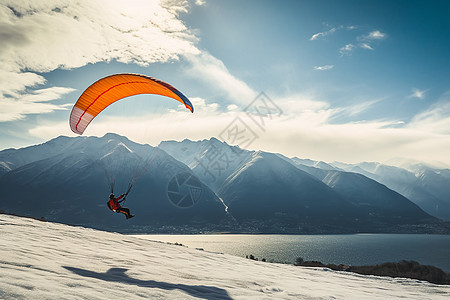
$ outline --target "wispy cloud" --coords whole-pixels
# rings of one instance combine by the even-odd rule
[[[236,103],[246,103],[254,98],[258,94],[244,82],[231,74],[223,62],[205,51],[201,55],[185,55],[185,57],[191,64],[191,66],[187,73],[200,79],[205,82],[210,83],[211,88],[218,90],[223,94],[224,92],[230,100]]]
[[[324,37],[335,32],[335,31],[339,29],[335,28],[332,28],[329,30],[324,32],[320,32],[313,35],[310,39],[311,40],[316,40],[322,37]]]
[[[387,34],[380,32],[382,31],[376,30],[371,31],[371,32],[357,36],[355,41],[356,42],[347,44],[339,49],[340,56],[351,56],[357,48],[374,51],[375,50],[372,44],[376,41],[378,41],[386,38]]]
[[[372,30],[372,31],[362,34],[357,35],[355,34],[353,42],[347,44],[339,49],[340,56],[351,56],[355,50],[359,48],[374,51],[373,43],[385,39],[387,36],[387,34],[382,32],[379,30]],[[333,34],[338,31],[343,30],[355,30],[360,27],[354,26],[345,26],[341,25],[339,26],[330,28],[329,30],[317,33],[311,36],[310,41],[316,40],[323,39],[327,36]]]
[[[386,34],[378,30],[373,30],[375,31],[372,31],[368,34],[363,37],[363,39],[368,40],[380,40],[386,38]]]
[[[433,104],[430,108],[425,111],[418,114],[413,118],[409,125],[410,128],[424,130],[431,132],[435,134],[443,134],[450,135],[450,90],[441,96],[437,102]]]
[[[326,31],[317,33],[311,36],[310,40],[317,40],[334,33],[339,30],[344,30],[342,29],[349,30],[353,30],[357,28],[356,26],[347,26],[339,25],[341,26],[334,27]]]
[[[329,70],[333,68],[335,66],[333,65],[325,65],[323,66],[315,66],[314,65],[313,70],[322,71]]]
[[[345,55],[349,56],[352,55],[354,50],[355,50],[356,46],[350,43],[346,45],[341,48],[340,48],[339,52],[341,56],[345,56]]]
[[[372,44],[376,41],[384,40],[387,36],[387,34],[382,32],[378,30],[374,30],[370,32],[369,33],[358,36],[357,39],[359,42],[358,47],[363,49],[375,51]]]
[[[426,95],[427,90],[420,90],[416,88],[413,88],[412,90],[412,94],[409,95],[408,98],[413,98],[424,99],[425,97],[425,93]]]
[[[280,152],[288,155],[306,157],[321,160],[330,161],[337,160],[351,162],[368,161],[384,161],[393,157],[400,156],[415,159],[422,161],[439,160],[449,164],[450,160],[447,153],[450,146],[450,92],[441,98],[439,102],[428,110],[419,114],[409,122],[394,119],[390,120],[372,120],[341,123],[337,124],[333,121],[335,116],[343,113],[357,114],[368,109],[385,98],[368,101],[354,107],[339,109],[334,108],[330,105],[314,106],[312,101],[308,109],[304,106],[302,110],[290,111],[281,106],[285,113],[282,118],[274,120],[266,130],[267,134],[255,142],[254,148]]]
[[[206,3],[206,1],[204,0],[196,0],[195,3],[196,5],[201,6],[205,5]]]
[[[374,49],[373,47],[366,43],[362,43],[358,45],[360,46],[360,47],[364,49],[371,50],[373,51]]]
[[[55,87],[44,89],[36,90],[17,98],[7,97],[0,97],[0,122],[4,122],[20,120],[24,119],[29,114],[38,114],[49,113],[58,110],[63,110],[68,109],[68,105],[55,104],[51,102],[58,99],[67,94],[75,90],[68,88]]]
[[[376,104],[386,99],[387,98],[381,98],[375,99],[373,100],[363,101],[359,103],[349,106],[341,108],[339,113],[342,114],[350,116],[354,116],[359,114],[368,110]]]

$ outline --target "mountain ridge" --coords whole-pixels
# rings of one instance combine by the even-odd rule
[[[92,227],[98,214],[105,226],[114,226],[114,217],[105,208],[104,200],[106,191],[115,186],[117,191],[125,191],[127,182],[133,183],[133,176],[139,180],[129,197],[139,198],[130,203],[132,209],[143,211],[146,218],[126,223],[120,221],[121,226],[127,224],[129,231],[136,225],[151,231],[157,227],[202,224],[199,228],[219,230],[217,226],[208,227],[208,220],[220,225],[220,230],[246,232],[315,232],[408,231],[410,226],[426,231],[443,225],[404,197],[380,183],[363,175],[357,176],[331,164],[304,159],[291,159],[278,154],[261,151],[251,151],[228,145],[214,138],[197,141],[184,140],[180,142],[172,141],[163,142],[157,147],[135,143],[125,137],[110,133],[102,137],[58,137],[42,144],[21,149],[0,151],[0,163],[8,164],[11,168],[0,176],[0,188],[8,190],[5,199],[0,200],[0,209],[20,213],[40,213],[34,216],[69,220],[78,224],[88,220],[87,224]],[[45,204],[38,209],[30,198],[30,194],[46,200]],[[404,210],[395,208],[392,203],[403,206]],[[369,186],[373,193],[364,193]],[[385,196],[377,198],[378,193]]]

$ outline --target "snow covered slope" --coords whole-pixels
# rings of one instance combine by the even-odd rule
[[[5,215],[0,215],[0,298],[5,300],[14,299],[400,299],[450,299],[450,287],[436,285],[409,279],[366,276],[317,268],[309,268],[255,261],[223,254],[214,253],[146,240],[136,237],[123,235]]]

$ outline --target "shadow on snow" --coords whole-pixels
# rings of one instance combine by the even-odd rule
[[[106,281],[124,283],[132,285],[136,285],[141,287],[156,288],[167,290],[171,290],[178,289],[189,294],[190,295],[202,299],[232,299],[228,294],[226,290],[211,286],[195,285],[176,284],[150,280],[142,280],[130,277],[125,272],[129,269],[121,268],[110,268],[107,272],[103,273],[96,272],[74,267],[62,266],[66,269],[76,274],[81,276],[94,278]]]

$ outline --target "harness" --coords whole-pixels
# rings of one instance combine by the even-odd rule
[[[118,210],[122,207],[119,203],[119,202],[118,198],[116,198],[114,199],[118,202],[114,204],[115,201],[113,199],[109,199],[107,202],[107,205],[110,210],[114,212],[119,212]],[[128,188],[126,192],[123,196],[124,197],[119,197],[120,198],[122,203],[125,203],[128,193],[130,192],[133,185],[130,181]],[[113,193],[114,185],[113,183],[111,186],[111,193]],[[115,209],[114,207],[115,205]]]
[[[108,208],[112,211],[115,212],[116,210],[112,208],[110,201],[111,201],[110,199],[107,203]]]

